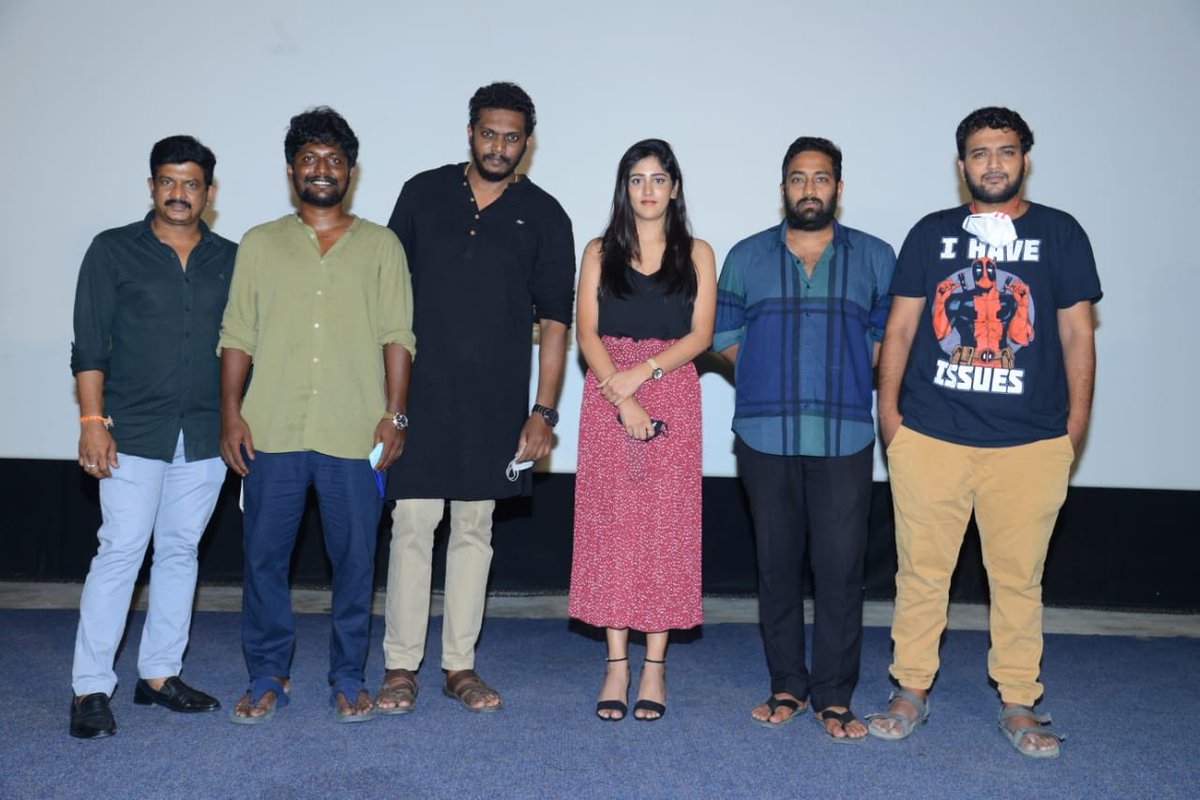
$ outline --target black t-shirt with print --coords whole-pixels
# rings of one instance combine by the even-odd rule
[[[973,446],[1012,446],[1065,435],[1068,406],[1065,371],[1056,313],[1081,301],[1099,302],[1102,294],[1091,245],[1082,227],[1067,213],[1031,202],[1024,214],[1013,220],[1018,239],[1005,247],[989,247],[961,227],[970,212],[966,205],[932,213],[921,220],[909,233],[900,252],[891,289],[893,295],[924,298],[925,304],[902,382],[899,405],[906,427],[942,440]]]

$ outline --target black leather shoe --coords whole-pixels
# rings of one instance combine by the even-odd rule
[[[140,705],[156,704],[177,712],[205,712],[219,710],[220,704],[214,697],[188,686],[177,676],[167,677],[160,690],[154,690],[145,679],[139,679],[135,687],[134,702]]]
[[[71,708],[69,734],[74,737],[84,739],[104,738],[113,735],[116,731],[115,720],[111,711],[108,696],[102,693],[93,693],[73,700]]]

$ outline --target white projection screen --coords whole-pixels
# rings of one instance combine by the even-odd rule
[[[670,140],[680,157],[694,232],[711,243],[721,261],[735,241],[779,221],[779,166],[788,143],[799,134],[828,136],[846,155],[840,220],[899,246],[910,226],[926,212],[960,202],[953,134],[959,119],[979,105],[1008,105],[1023,113],[1037,135],[1026,196],[1075,214],[1092,238],[1106,295],[1097,308],[1099,365],[1092,428],[1073,481],[1084,486],[1200,489],[1196,346],[1200,172],[1200,5],[1195,0],[950,2],[800,2],[781,0],[663,2],[528,0],[521,2],[207,2],[176,5],[132,0],[0,0],[0,72],[3,76],[3,292],[0,296],[0,458],[74,459],[78,415],[68,363],[74,286],[80,258],[96,232],[135,220],[148,211],[147,158],[152,143],[167,134],[192,133],[217,152],[217,197],[209,219],[217,232],[237,241],[247,228],[291,210],[281,142],[290,116],[312,105],[330,104],[346,116],[362,142],[351,210],[385,223],[401,183],[417,171],[466,158],[466,103],[477,86],[500,78],[521,83],[536,101],[539,123],[523,171],[558,198],[574,221],[577,254],[606,222],[617,158],[630,143],[652,135]],[[725,377],[704,375],[705,475],[732,476],[732,390]],[[548,470],[573,473],[582,375],[573,349],[560,405],[563,421]]]

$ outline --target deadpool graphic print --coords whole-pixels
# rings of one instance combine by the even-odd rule
[[[969,271],[959,270],[942,280],[935,289],[932,307],[932,322],[934,331],[951,364],[1010,369],[1016,366],[1016,354],[1023,347],[1031,343],[1034,337],[1034,306],[1028,286],[1016,276],[998,269],[994,259],[984,256],[974,260]]]

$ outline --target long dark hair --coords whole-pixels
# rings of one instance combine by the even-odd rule
[[[692,257],[692,238],[686,214],[682,177],[676,158],[669,144],[661,139],[646,139],[631,146],[621,158],[618,167],[610,220],[602,238],[601,250],[600,293],[622,298],[632,291],[626,269],[641,256],[637,236],[635,216],[629,200],[628,182],[631,170],[641,159],[652,156],[658,159],[676,191],[676,196],[668,202],[664,225],[665,248],[660,269],[654,276],[654,280],[664,284],[668,293],[678,293],[693,301],[697,291],[697,279]]]

